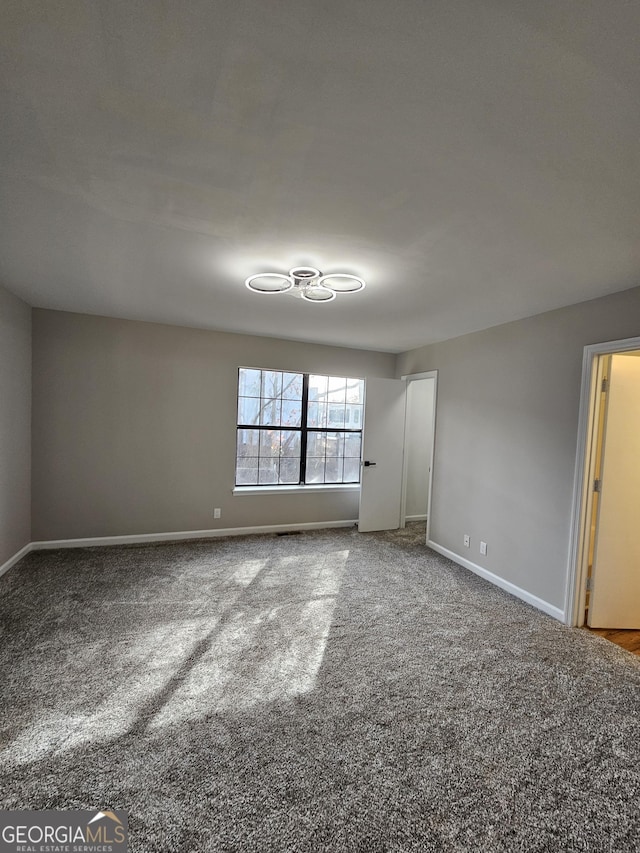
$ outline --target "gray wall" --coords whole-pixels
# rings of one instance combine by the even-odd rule
[[[44,540],[353,519],[358,515],[358,493],[233,496],[235,453],[235,419],[238,369],[239,365],[366,377],[394,377],[395,355],[68,313],[34,309],[33,386],[33,540]],[[213,521],[213,506],[222,508],[222,518]]]
[[[583,349],[585,345],[640,335],[640,287],[620,293],[408,352],[398,358],[397,375],[433,369],[439,369],[431,527],[431,539],[555,606],[563,608],[567,563]],[[489,544],[486,558],[478,552],[481,538]],[[463,534],[471,535],[471,549],[463,547]]]
[[[31,541],[31,308],[19,299],[0,287],[0,566]]]

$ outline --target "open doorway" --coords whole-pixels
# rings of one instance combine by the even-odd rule
[[[426,538],[428,541],[434,451],[437,380],[437,370],[401,377],[407,382],[404,446],[404,463],[401,514],[401,527],[405,526],[407,522],[422,521],[426,523]]]
[[[640,543],[637,536],[637,517],[640,504],[640,338],[586,347],[585,352],[574,502],[574,526],[572,532],[572,570],[570,574],[566,615],[570,624],[588,627],[637,654],[640,638]]]

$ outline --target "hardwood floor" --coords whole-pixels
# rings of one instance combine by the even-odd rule
[[[588,628],[588,630],[599,635],[634,654],[640,656],[640,630],[601,629],[592,629]]]

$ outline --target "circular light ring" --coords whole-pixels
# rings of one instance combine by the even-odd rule
[[[293,280],[304,281],[315,279],[320,277],[322,274],[318,269],[311,267],[302,266],[293,268],[289,271],[289,275]]]
[[[302,298],[308,301],[316,303],[323,303],[335,300],[337,295],[334,291],[326,287],[319,285],[306,288],[302,293]]]
[[[352,293],[361,291],[365,286],[365,281],[359,277],[354,275],[337,273],[326,275],[320,278],[319,285],[326,287],[338,293]]]
[[[262,273],[251,276],[245,280],[245,284],[247,288],[254,292],[264,294],[284,293],[290,290],[294,287],[294,283],[290,277],[276,273]],[[263,286],[259,286],[259,280],[262,280]]]

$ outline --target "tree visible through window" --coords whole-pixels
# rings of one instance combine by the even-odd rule
[[[240,368],[238,386],[236,485],[243,486],[345,483],[358,483],[360,479],[360,466],[364,394],[364,380],[360,379],[247,368]]]

